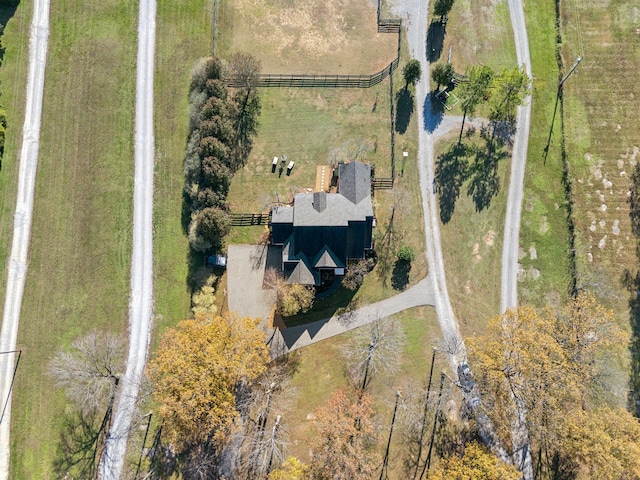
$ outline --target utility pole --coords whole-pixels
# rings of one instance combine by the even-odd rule
[[[388,475],[387,475],[390,447],[396,416],[398,406],[398,402],[401,396],[400,391],[396,391],[396,396],[391,425],[385,455],[383,460],[383,464],[382,469],[380,476],[380,480],[388,479]]]
[[[143,416],[142,418],[148,417],[148,419],[144,437],[143,442],[141,448],[139,459],[137,466],[136,471],[134,478],[134,480],[138,480],[139,470],[140,472],[141,463],[148,434],[152,418],[152,412],[149,412],[149,413]]]
[[[579,56],[567,74],[563,77],[559,83],[559,88],[561,88],[563,84],[568,78],[575,70],[583,59],[583,57]]]
[[[434,346],[433,350],[428,385],[426,395],[424,408],[422,420],[421,425],[421,430],[418,448],[418,453],[417,457],[415,470],[413,476],[414,480],[417,475],[422,453],[423,440],[426,432],[426,424],[428,411],[430,390],[432,382],[432,378],[435,360],[437,350]]]
[[[0,425],[4,418],[5,413],[11,397],[11,392],[14,384],[18,366],[21,358],[22,350],[14,350],[8,351],[0,352],[0,354],[5,354],[13,356],[16,352],[18,355],[13,371],[11,382],[8,390],[6,400],[5,398],[0,418]]]
[[[420,476],[420,480],[422,480],[425,474],[425,472],[429,470],[430,466],[433,446],[438,420],[438,416],[440,411],[442,395],[444,381],[445,377],[445,373],[441,371],[441,376],[440,381],[438,398],[435,412],[433,425],[428,453],[426,461],[424,465]]]
[[[580,63],[583,59],[583,57],[579,56],[574,63],[567,74],[561,79],[558,85],[558,88],[551,125],[550,129],[547,143],[544,149],[544,153],[543,155],[545,164],[548,155],[551,139],[552,137],[555,120],[557,109],[561,94],[563,84],[576,69]]]

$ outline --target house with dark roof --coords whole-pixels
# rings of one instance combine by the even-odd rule
[[[281,267],[287,283],[319,286],[322,282],[323,272],[335,275],[343,275],[349,260],[364,258],[366,251],[373,248],[372,233],[374,222],[371,194],[371,170],[369,165],[357,161],[338,165],[338,186],[337,193],[316,192],[312,193],[299,193],[295,195],[293,205],[281,205],[273,208],[270,226],[272,234],[271,244],[282,248],[282,260]]]

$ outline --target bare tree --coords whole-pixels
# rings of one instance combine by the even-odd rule
[[[362,156],[371,150],[372,148],[369,142],[362,137],[357,138],[349,140],[346,144],[345,149],[345,153],[348,160],[352,161],[356,161]]]
[[[251,385],[243,384],[242,392],[236,394],[243,427],[243,432],[227,446],[225,455],[233,458],[234,467],[227,472],[237,478],[266,478],[270,471],[278,467],[284,459],[284,453],[288,431],[285,425],[281,420],[290,409],[292,396],[294,392],[290,385],[291,376],[298,366],[298,356],[294,354],[273,361],[265,373]]]
[[[51,361],[49,370],[57,385],[63,388],[69,400],[77,406],[77,412],[67,412],[65,429],[62,433],[60,442],[62,452],[54,467],[61,475],[72,475],[78,478],[93,478],[102,450],[111,419],[113,407],[120,377],[124,369],[124,343],[121,338],[109,333],[94,331],[72,343],[71,348],[67,351],[60,350]]]
[[[248,442],[248,447],[249,455],[244,457],[245,463],[246,479],[266,478],[271,471],[279,467],[284,460],[288,431],[286,425],[281,422],[282,416],[278,414],[271,425],[267,428],[261,430],[259,435],[251,437]]]
[[[437,343],[437,349],[442,352],[446,352],[450,357],[456,357],[464,353],[465,348],[461,337],[453,333],[445,333],[442,339],[439,339]]]
[[[94,331],[84,337],[73,342],[70,351],[59,351],[50,363],[50,373],[58,386],[64,388],[67,397],[71,400],[84,412],[103,408],[113,400],[120,377],[124,370],[124,343],[121,337],[105,332]]]
[[[251,150],[253,139],[257,132],[258,120],[261,110],[261,103],[257,91],[257,83],[262,64],[249,53],[239,52],[232,57],[229,68],[229,73],[238,88],[233,97],[235,142],[233,161],[230,166],[234,171],[243,166]]]
[[[394,371],[404,343],[404,334],[399,324],[394,317],[381,318],[377,314],[376,317],[368,326],[357,329],[349,342],[343,348],[343,355],[345,356],[347,373],[352,381],[361,392],[366,390],[375,374],[379,371]]]
[[[232,57],[229,64],[229,75],[240,88],[249,90],[248,94],[255,89],[257,82],[259,73],[261,69],[261,62],[250,54],[245,52],[237,52]]]

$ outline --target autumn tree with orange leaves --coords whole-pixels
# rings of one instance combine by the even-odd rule
[[[464,454],[460,456],[454,454],[447,458],[440,460],[435,466],[428,478],[434,480],[447,480],[451,479],[462,480],[475,480],[479,479],[488,480],[520,480],[523,476],[516,468],[501,461],[492,454],[484,447],[474,442],[465,445]]]
[[[585,479],[606,478],[622,478],[586,474],[583,467],[572,460],[581,451],[589,451],[589,435],[578,427],[594,416],[597,405],[609,400],[603,392],[613,390],[608,374],[613,364],[623,365],[629,336],[615,324],[613,312],[602,307],[591,294],[582,293],[561,310],[521,306],[491,320],[487,327],[487,334],[468,339],[469,357],[482,393],[482,400],[486,413],[493,419],[498,434],[506,446],[510,445],[510,430],[519,409],[526,411],[526,421],[540,478],[555,478],[570,471],[571,478]],[[607,442],[598,445],[600,464],[602,458],[615,459],[618,452],[626,449]],[[640,428],[637,421],[627,414],[631,421],[625,443],[627,452],[632,451],[630,443]],[[625,454],[625,465],[640,464],[640,460],[634,460]],[[612,427],[604,421],[599,431],[604,433]],[[623,410],[611,409],[611,415],[624,415]]]
[[[177,327],[167,330],[163,336],[155,357],[149,364],[149,374],[154,386],[154,397],[158,405],[158,414],[164,420],[163,437],[179,452],[198,444],[220,445],[228,436],[237,417],[235,389],[242,382],[251,382],[264,372],[269,358],[263,331],[259,327],[260,320],[248,317],[240,318],[232,312],[219,317],[211,313],[197,313],[194,319],[180,322]]]
[[[370,450],[377,438],[374,427],[373,416],[374,412],[370,396],[366,394],[357,395],[355,391],[346,388],[342,388],[334,392],[327,402],[314,413],[314,422],[316,433],[311,448],[313,455],[309,468],[309,478],[315,480],[370,480],[380,464],[380,458]]]

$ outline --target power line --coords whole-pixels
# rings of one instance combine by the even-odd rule
[[[23,350],[14,350],[10,351],[0,352],[0,354],[13,354],[18,353],[18,357],[15,364],[11,382],[9,387],[0,418],[0,424],[2,423],[11,395],[12,390],[16,375],[17,370],[21,356]]]

